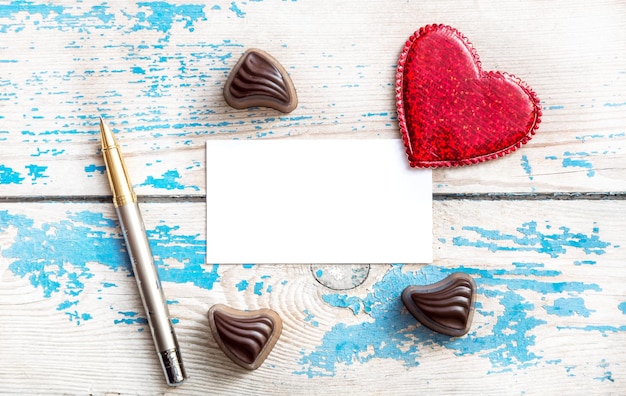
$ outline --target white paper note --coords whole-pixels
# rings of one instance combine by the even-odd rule
[[[311,140],[286,138],[251,140],[207,140],[207,263],[225,264],[240,263],[327,263],[430,263],[432,259],[432,175],[429,169],[414,169],[409,167],[401,139],[359,139]]]

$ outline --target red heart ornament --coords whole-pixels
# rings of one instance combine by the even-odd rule
[[[473,164],[497,158],[514,151],[530,140],[538,127],[541,114],[538,98],[529,86],[511,74],[499,72],[483,71],[476,51],[464,35],[452,27],[443,25],[428,25],[415,32],[406,42],[399,59],[396,78],[396,95],[399,123],[410,165],[414,167],[447,167]]]

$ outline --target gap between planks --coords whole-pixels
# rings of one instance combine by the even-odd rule
[[[578,192],[530,193],[433,193],[433,201],[455,201],[462,200],[485,201],[538,201],[583,200],[593,201],[600,200],[626,200],[626,191],[620,192]],[[0,203],[108,203],[112,202],[111,196],[88,196],[30,196],[22,197],[0,196]],[[173,203],[182,201],[190,203],[202,203],[206,201],[206,195],[152,195],[148,196],[138,196],[138,203]]]

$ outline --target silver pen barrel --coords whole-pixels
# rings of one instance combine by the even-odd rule
[[[100,125],[102,140],[102,150],[113,195],[113,200],[124,237],[143,305],[148,318],[149,325],[156,350],[168,385],[173,386],[181,384],[186,376],[176,336],[171,323],[169,312],[149,243],[135,194],[132,188],[121,153],[112,133],[101,118]]]

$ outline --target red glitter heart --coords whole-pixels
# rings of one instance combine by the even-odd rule
[[[443,25],[428,25],[414,33],[405,44],[399,60],[396,79],[396,95],[399,124],[411,167],[446,167],[473,164],[500,157],[515,150],[530,139],[538,127],[541,114],[539,100],[529,86],[511,74],[483,71],[477,54],[465,36],[452,27]]]

